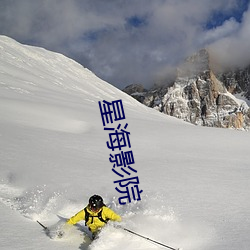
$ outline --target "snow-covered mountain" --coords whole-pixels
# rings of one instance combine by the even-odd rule
[[[127,87],[123,90],[134,97],[139,101],[148,106],[156,109],[163,113],[173,116],[194,124],[199,125],[214,127],[245,129],[249,130],[250,124],[250,110],[248,104],[250,101],[248,100],[250,87],[249,69],[222,72],[217,72],[213,67],[208,50],[204,49],[191,56],[178,68],[176,78],[171,86],[157,86],[148,91],[139,89],[133,85]]]
[[[180,247],[186,250],[233,250],[237,249],[248,250],[250,245],[249,234],[250,203],[249,198],[250,193],[249,148],[250,134],[242,131],[217,129],[195,126],[142,105],[131,97],[98,78],[91,72],[65,56],[39,48],[22,45],[8,37],[0,36],[0,203],[1,221],[0,248],[6,250],[21,249],[52,249],[113,250],[164,249],[158,245],[109,225],[102,231],[99,238],[93,244],[85,235],[86,229],[83,222],[67,231],[62,239],[49,239],[35,220],[38,220],[53,229],[58,222],[65,223],[57,217],[69,218],[87,204],[89,196],[95,193],[102,195],[106,204],[122,216],[122,226],[174,248]],[[121,206],[118,201],[119,194],[115,189],[114,181],[120,178],[112,170],[112,166],[109,160],[111,150],[107,148],[108,134],[103,126],[98,102],[105,100],[111,102],[118,99],[122,100],[130,134],[131,148],[134,154],[135,162],[134,166],[140,179],[141,199]]]

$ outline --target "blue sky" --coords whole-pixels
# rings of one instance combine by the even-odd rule
[[[209,48],[216,57],[216,60],[224,64],[245,64],[250,63],[249,55],[250,47],[250,19],[249,0],[156,0],[70,0],[46,0],[42,1],[24,0],[0,0],[0,34],[9,36],[20,42],[43,47],[66,55],[76,60],[103,79],[120,88],[132,83],[141,83],[148,87],[157,82],[166,81],[172,71],[183,59],[202,48]]]
[[[241,0],[239,1],[238,2],[236,8],[231,8],[233,9],[229,12],[224,13],[223,10],[224,9],[215,11],[211,14],[211,18],[207,20],[206,28],[209,29],[216,28],[217,26],[221,26],[226,21],[224,20],[228,20],[233,17],[238,23],[240,23],[242,22],[243,14],[247,11],[249,3],[249,0]]]

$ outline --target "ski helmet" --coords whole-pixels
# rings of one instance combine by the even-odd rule
[[[89,201],[89,205],[91,209],[95,210],[99,210],[104,205],[102,197],[98,195],[94,195],[90,197]]]

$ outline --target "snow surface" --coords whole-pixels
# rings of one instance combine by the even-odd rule
[[[165,249],[163,247],[114,227],[112,223],[102,230],[99,238],[93,244],[84,233],[86,229],[83,222],[66,230],[65,237],[50,239],[36,222],[37,219],[51,228],[64,223],[58,216],[68,218],[83,208],[87,204],[89,196],[96,193],[102,195],[107,205],[123,217],[122,226],[174,248],[180,247],[184,250],[250,250],[250,183],[249,150],[250,136],[248,132],[194,126],[163,114],[142,105],[129,96],[100,79],[87,69],[62,55],[39,48],[22,45],[9,38],[1,36],[0,41],[0,202],[1,221],[0,249],[45,249],[134,250]],[[112,101],[122,99],[135,160],[135,166],[140,180],[141,200],[127,205],[119,205],[114,183],[118,178],[111,170],[109,159],[110,150],[106,147],[107,133],[103,129],[98,101]]]

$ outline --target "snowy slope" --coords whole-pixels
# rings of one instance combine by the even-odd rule
[[[37,218],[51,227],[60,220],[57,215],[68,218],[85,206],[90,195],[96,193],[102,195],[107,205],[123,216],[122,226],[172,247],[181,247],[186,250],[210,250],[215,249],[226,250],[235,249],[248,250],[250,246],[249,234],[250,202],[249,133],[240,131],[204,128],[190,125],[159,113],[142,105],[109,84],[98,78],[91,72],[75,62],[61,55],[40,48],[24,46],[9,38],[0,36],[0,200],[1,222],[0,249],[69,249],[112,250],[162,249],[164,248],[109,225],[103,230],[98,240],[91,244],[83,234],[81,227],[72,227],[62,240],[48,238],[36,222]],[[142,191],[141,201],[122,206],[118,202],[119,195],[115,190],[114,181],[118,178],[111,170],[111,164],[108,159],[110,151],[106,145],[107,135],[103,129],[98,102],[104,100],[111,101],[122,99],[136,165]]]

